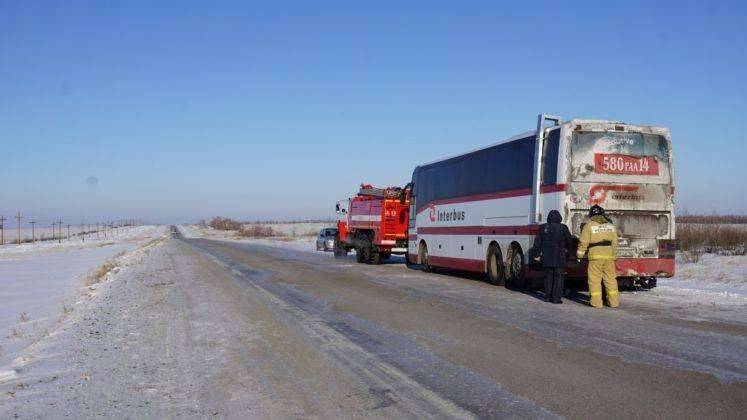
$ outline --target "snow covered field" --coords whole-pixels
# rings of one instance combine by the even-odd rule
[[[148,242],[166,234],[166,227],[150,226],[140,226],[119,230],[114,236],[109,235],[107,239],[90,239],[84,242],[77,241],[47,242],[0,247],[0,340],[0,381],[14,375],[19,356],[41,338],[54,333],[56,323],[74,310],[85,297],[95,292],[95,286],[85,287],[97,270],[108,261],[116,260],[109,269],[116,272],[131,252]]]
[[[60,232],[56,226],[53,233],[52,225],[46,225],[38,224],[33,230],[27,226],[21,226],[20,235],[23,241],[32,239],[32,235],[37,241],[42,239],[49,240],[53,236],[59,236]],[[6,222],[5,228],[3,234],[5,245],[12,245],[17,242],[18,234],[18,229],[10,223]],[[75,240],[80,241],[80,225],[71,224],[70,229],[70,234],[71,240]],[[91,233],[88,233],[89,226],[85,224],[85,239],[95,239],[97,235],[94,231],[97,227],[91,224]],[[68,235],[67,225],[63,223],[62,236],[66,238]],[[104,230],[101,226],[99,234],[100,238],[104,236]],[[107,236],[110,236],[110,230],[107,229]]]

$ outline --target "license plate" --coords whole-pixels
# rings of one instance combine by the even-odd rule
[[[658,162],[655,157],[649,156],[633,156],[617,154],[605,154],[597,153],[595,156],[595,173],[615,174],[638,175],[659,175],[659,169]]]

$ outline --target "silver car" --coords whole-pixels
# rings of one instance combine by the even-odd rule
[[[324,228],[320,230],[320,231],[316,241],[316,249],[319,251],[332,251],[334,250],[336,238],[338,230],[335,228]]]

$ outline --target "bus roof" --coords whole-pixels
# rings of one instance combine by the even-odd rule
[[[415,170],[421,167],[431,165],[452,159],[461,156],[466,155],[490,148],[501,144],[524,138],[535,135],[536,131],[532,130],[519,134],[507,139],[497,142],[488,145],[480,148],[442,158],[437,160],[426,163],[416,166]]]
[[[610,125],[614,124],[623,125],[640,129],[646,129],[655,133],[668,134],[668,130],[665,128],[643,125],[629,124],[621,121],[615,120],[583,119],[571,119],[573,120],[563,121],[560,125],[573,125],[577,124],[586,125]],[[519,134],[515,135],[507,139],[496,142],[470,151],[449,156],[416,166],[415,171],[422,167],[435,164],[455,158],[491,148],[498,145],[536,135],[536,129]]]

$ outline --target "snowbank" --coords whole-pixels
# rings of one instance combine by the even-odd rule
[[[668,279],[659,279],[657,292],[661,294],[676,294],[688,299],[706,302],[717,302],[723,304],[747,304],[747,256],[727,256],[712,254],[704,254],[698,263],[685,263],[678,257],[676,267],[676,274],[674,278]]]

